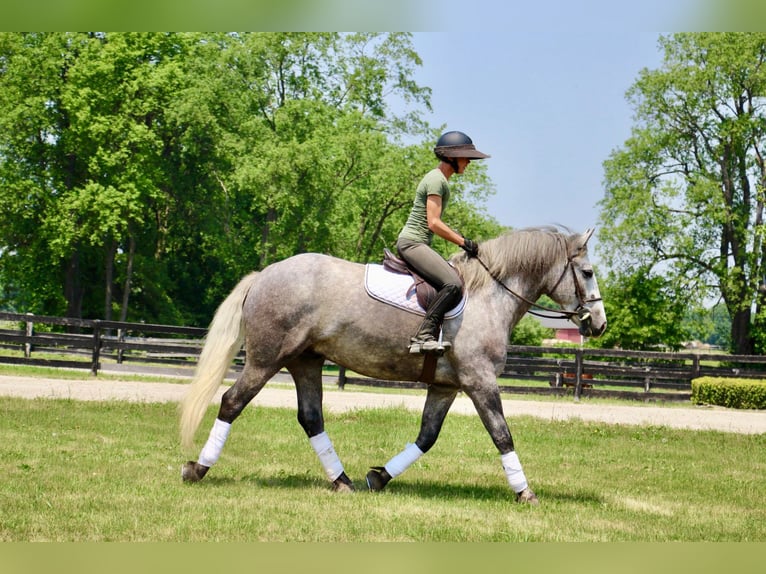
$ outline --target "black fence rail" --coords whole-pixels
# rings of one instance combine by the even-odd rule
[[[766,356],[732,355],[717,353],[679,352],[658,352],[578,348],[509,346],[505,368],[500,378],[511,381],[534,381],[547,383],[553,393],[562,393],[570,389],[576,399],[585,394],[589,396],[619,396],[649,400],[687,400],[691,393],[691,380],[704,376],[766,379]],[[512,384],[502,386],[513,392],[531,392]]]
[[[687,400],[691,393],[691,380],[701,376],[707,376],[766,379],[766,357],[693,352],[673,353],[559,347],[509,346],[505,367],[498,382],[502,393],[573,395],[576,401],[582,396],[614,396],[644,400]],[[191,375],[203,345],[206,329],[152,324],[89,320],[0,312],[0,350],[0,363],[10,363],[87,369],[95,375],[109,362],[109,368],[131,372],[146,370],[157,372],[157,365],[165,365],[170,374]],[[355,375],[340,367],[336,381],[341,388],[348,384],[397,388],[424,388],[422,383],[378,380]],[[241,369],[244,359],[242,350],[231,367],[234,373]]]
[[[74,368],[88,368],[95,376],[102,367],[102,361],[109,360],[118,366],[129,363],[164,364],[193,369],[203,345],[206,329],[201,328],[125,322],[75,319],[27,314],[0,312],[0,320],[4,323],[15,323],[17,328],[0,328],[0,349],[23,350],[23,356],[10,356],[0,355],[0,362],[33,365]]]

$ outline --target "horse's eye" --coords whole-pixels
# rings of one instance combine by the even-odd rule
[[[582,271],[583,276],[587,279],[593,278],[594,274],[593,269],[589,268],[583,268]]]

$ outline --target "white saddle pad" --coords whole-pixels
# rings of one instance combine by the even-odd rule
[[[389,272],[381,264],[367,264],[365,274],[365,289],[372,298],[410,312],[425,316],[425,310],[418,304],[413,277],[409,275],[400,274]],[[451,310],[445,314],[445,319],[450,319],[459,316],[463,311],[466,299],[464,295],[460,302]]]

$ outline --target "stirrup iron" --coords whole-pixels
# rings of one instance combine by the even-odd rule
[[[418,339],[417,337],[412,339],[409,346],[409,350],[410,354],[430,354],[432,353],[441,356],[446,352],[450,350],[452,346],[451,342],[443,340],[443,330],[440,328],[438,340],[431,338]]]

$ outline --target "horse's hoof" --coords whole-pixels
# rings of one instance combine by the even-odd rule
[[[539,505],[539,500],[535,494],[531,489],[527,488],[522,491],[516,495],[516,501],[519,503],[524,503],[532,505]]]
[[[333,490],[336,492],[354,492],[355,490],[354,486],[352,482],[344,471],[340,476],[333,481]]]
[[[388,472],[386,471],[384,467],[372,467],[366,476],[366,480],[369,490],[374,491],[382,491],[386,485],[392,478]]]
[[[183,482],[187,482],[191,483],[198,482],[204,477],[209,468],[200,464],[195,461],[188,461],[181,466],[181,474]]]

